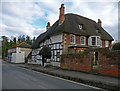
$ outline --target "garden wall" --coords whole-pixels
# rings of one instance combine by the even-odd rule
[[[98,48],[100,49],[96,49],[88,50],[82,53],[78,54],[65,54],[61,55],[61,64],[60,64],[62,68],[65,68],[73,70],[78,70],[88,72],[93,72],[93,73],[95,72],[100,73],[106,75],[118,77],[120,76],[120,51],[111,51],[107,48]],[[93,68],[94,65],[93,64],[94,52],[98,52],[99,54],[99,61],[96,69]]]

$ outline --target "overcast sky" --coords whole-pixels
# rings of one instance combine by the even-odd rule
[[[83,0],[44,0],[46,1],[40,0],[33,0],[35,1],[29,0],[17,1],[11,0],[11,2],[7,0],[2,0],[1,4],[3,5],[0,8],[0,21],[2,21],[1,24],[0,29],[1,27],[2,31],[0,31],[0,36],[3,35],[10,37],[12,36],[27,35],[32,36],[30,37],[37,36],[46,31],[46,27],[48,20],[52,26],[59,17],[59,9],[61,4],[64,3],[65,7],[65,14],[70,13],[79,14],[79,15],[87,17],[97,22],[98,19],[101,19],[103,28],[115,39],[113,40],[118,40],[118,0],[114,0],[114,2],[113,2],[106,0],[106,2],[95,2],[94,0],[90,2]]]

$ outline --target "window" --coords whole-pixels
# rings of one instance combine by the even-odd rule
[[[105,41],[105,47],[106,47],[110,46],[108,45],[108,41]]]
[[[73,43],[75,43],[75,35],[73,35],[71,34],[70,38],[70,42]]]
[[[90,44],[94,46],[101,46],[101,41],[99,36],[91,36],[90,40],[91,38],[91,43]]]
[[[92,45],[96,45],[96,37],[92,37]]]
[[[57,58],[60,58],[60,52],[57,52]]]
[[[80,30],[83,28],[83,25],[78,25]]]
[[[100,45],[101,44],[100,37],[97,37],[97,45]]]
[[[83,36],[81,36],[81,45],[85,45],[85,37]]]
[[[97,35],[99,32],[99,30],[96,30]]]

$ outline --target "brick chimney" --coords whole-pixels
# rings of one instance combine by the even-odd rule
[[[61,4],[61,7],[59,8],[60,10],[59,20],[59,24],[61,24],[64,18],[64,8],[65,10],[64,4]]]
[[[50,27],[50,22],[48,22],[46,28],[47,31]]]
[[[102,22],[99,18],[98,20],[98,24],[101,26],[102,26]]]

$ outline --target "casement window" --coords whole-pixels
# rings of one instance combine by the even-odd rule
[[[108,47],[109,46],[109,42],[107,41],[105,41],[105,47]]]
[[[80,30],[83,29],[83,25],[81,24],[82,25],[78,25]]]
[[[97,37],[97,44],[98,46],[101,45],[100,37]]]
[[[90,39],[91,39],[91,43],[90,44],[94,46],[101,46],[101,44],[100,37],[98,36],[91,36]]]
[[[70,37],[70,41],[71,43],[75,43],[75,35],[72,35],[71,33]]]
[[[85,39],[87,39],[83,36],[80,37],[81,43],[81,45],[85,45]]]
[[[96,45],[96,37],[92,37],[92,45]]]

